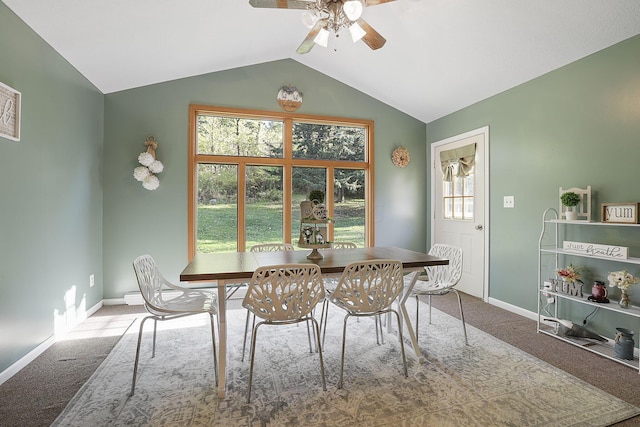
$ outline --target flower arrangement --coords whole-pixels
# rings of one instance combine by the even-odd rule
[[[576,282],[581,282],[580,277],[580,272],[583,268],[572,264],[568,266],[558,270],[557,273],[564,281],[572,283],[578,281]]]
[[[138,161],[143,166],[136,167],[133,174],[135,179],[142,182],[143,187],[148,190],[156,190],[159,186],[159,179],[154,175],[161,172],[162,172],[164,168],[163,164],[158,160],[156,160],[155,151],[158,147],[158,143],[153,136],[149,136],[145,141],[145,145],[147,146],[147,151],[142,153],[138,157]]]
[[[627,291],[632,285],[639,282],[638,278],[629,273],[626,270],[610,272],[607,278],[609,283],[609,287],[618,287],[623,291]]]

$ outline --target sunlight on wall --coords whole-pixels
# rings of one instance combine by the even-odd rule
[[[65,292],[64,301],[65,308],[62,313],[58,309],[54,309],[53,318],[54,316],[54,332],[57,338],[63,337],[72,329],[82,321],[87,318],[86,299],[86,295],[84,295],[76,308],[76,297],[77,289],[74,284],[70,289]]]
[[[640,120],[640,78],[632,84],[628,83],[617,91],[612,91],[608,96],[607,102],[612,112],[624,123],[631,123]]]

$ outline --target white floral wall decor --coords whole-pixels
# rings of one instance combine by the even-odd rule
[[[147,146],[147,151],[142,153],[138,157],[138,161],[143,166],[136,167],[133,174],[135,179],[141,182],[144,188],[148,190],[156,190],[159,186],[159,180],[155,175],[163,171],[164,167],[160,161],[156,159],[156,149],[158,148],[158,144],[154,136],[148,136],[145,142],[145,146]]]

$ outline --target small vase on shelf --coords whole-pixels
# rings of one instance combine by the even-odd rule
[[[621,296],[619,302],[619,306],[622,308],[628,308],[632,305],[631,304],[628,293],[629,292],[625,289],[621,289]]]

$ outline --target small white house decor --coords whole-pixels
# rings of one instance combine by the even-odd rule
[[[570,221],[591,221],[591,186],[588,186],[584,189],[573,187],[575,188],[564,189],[560,186],[559,193],[559,212],[561,212],[561,218]],[[579,197],[579,201],[575,198],[574,194]]]
[[[640,203],[602,203],[601,208],[601,221],[604,223],[622,223],[635,224],[639,223],[639,216],[638,214]]]
[[[20,141],[21,104],[21,93],[2,83],[0,83],[0,136],[15,141]]]
[[[154,175],[163,171],[164,167],[162,163],[158,160],[156,160],[156,149],[158,148],[158,144],[154,136],[148,136],[144,143],[147,147],[147,151],[142,153],[138,157],[138,161],[143,166],[136,167],[133,174],[135,179],[141,182],[144,188],[148,190],[156,190],[159,186],[159,179]]]

